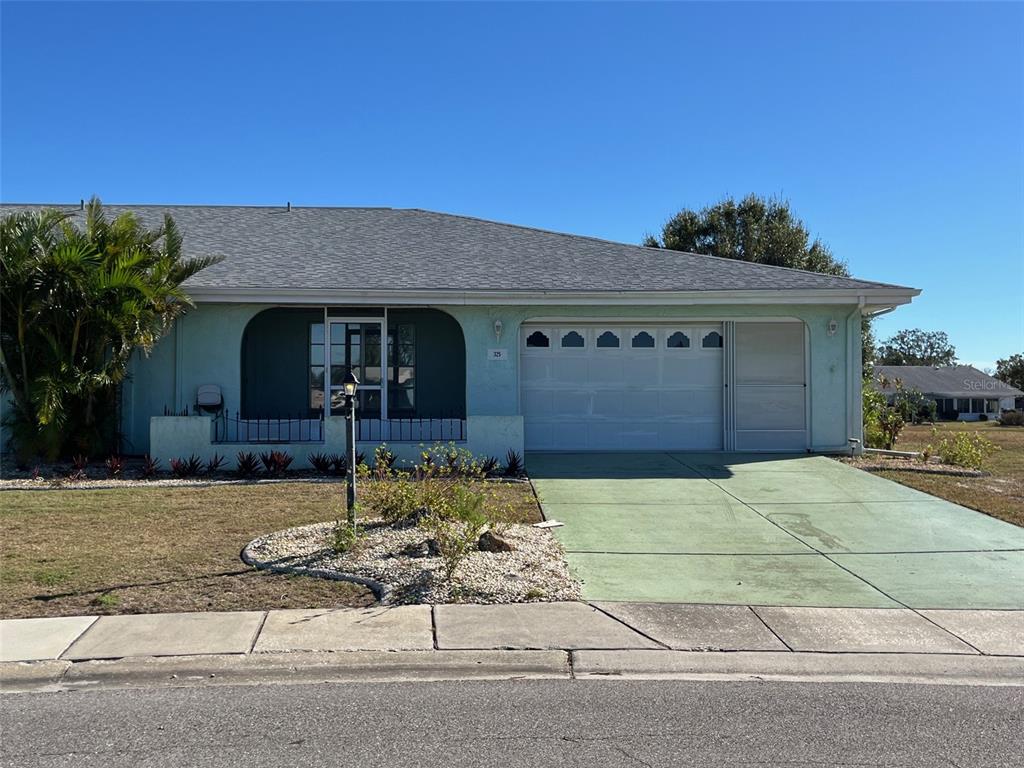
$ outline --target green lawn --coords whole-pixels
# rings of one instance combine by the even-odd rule
[[[238,557],[243,546],[257,536],[285,528],[336,518],[343,507],[343,487],[340,483],[283,483],[198,487],[138,487],[109,490],[0,491],[0,618],[65,615],[350,606],[368,605],[374,601],[372,593],[360,586],[305,577],[277,575],[247,568]],[[528,483],[493,484],[519,519],[536,520],[540,514]]]
[[[993,422],[943,422],[936,426],[938,434],[933,437],[931,425],[908,426],[903,432],[896,447],[900,450],[920,450],[943,436],[958,432],[979,433],[1000,448],[991,458],[987,467],[990,476],[974,478],[923,474],[904,471],[887,470],[877,473],[887,478],[1024,527],[1024,427],[1001,427]]]

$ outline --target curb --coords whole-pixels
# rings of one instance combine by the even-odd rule
[[[0,693],[13,693],[229,685],[416,682],[560,679],[568,681],[662,680],[712,680],[742,682],[797,682],[884,683],[1024,687],[1024,657],[997,657],[932,654],[839,654],[775,652],[712,652],[652,650],[601,651],[526,650],[373,651],[301,652],[159,657],[129,657],[117,660],[14,662],[0,663]]]
[[[114,660],[19,662],[0,663],[0,693],[11,693],[205,685],[239,685],[350,682],[429,682],[466,680],[571,679],[568,651],[351,651],[347,652],[302,652],[163,657],[132,657]]]

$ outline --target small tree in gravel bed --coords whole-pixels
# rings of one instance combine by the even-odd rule
[[[436,542],[438,553],[442,560],[442,569],[446,580],[450,585],[459,566],[469,554],[477,549],[477,543],[482,532],[487,529],[490,522],[485,506],[485,495],[460,485],[453,485],[443,508],[431,509],[430,513],[419,523]]]

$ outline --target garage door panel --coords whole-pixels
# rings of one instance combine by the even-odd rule
[[[736,386],[737,417],[736,424],[738,430],[800,430],[805,428],[805,415],[804,390],[803,386]]]
[[[599,390],[594,392],[593,399],[593,408],[592,413],[595,417],[614,418],[622,418],[625,413],[625,399],[620,391],[608,390]]]
[[[739,323],[736,332],[736,384],[803,384],[805,371],[804,360],[804,329],[801,323]]]
[[[551,370],[551,377],[555,380],[561,382],[576,382],[585,381],[588,371],[588,362],[586,358],[577,354],[559,354],[557,350],[552,357]]]
[[[806,433],[802,431],[758,430],[754,431],[738,431],[736,435],[736,449],[740,451],[766,451],[803,450],[806,446]]]
[[[539,417],[550,417],[554,411],[552,397],[553,393],[549,390],[537,389],[524,389],[523,394],[523,408],[524,412]]]
[[[721,420],[709,418],[700,422],[689,421],[682,423],[666,421],[659,425],[659,432],[658,443],[665,446],[669,450],[692,450],[689,446],[696,444],[708,446],[703,450],[720,450],[722,446],[722,437]]]
[[[663,359],[663,371],[664,381],[682,384],[690,383],[698,385],[721,387],[722,383],[722,362],[720,353],[703,354],[697,353],[680,353],[670,350]]]
[[[552,413],[567,416],[587,416],[591,409],[591,395],[587,392],[576,390],[568,391],[555,391],[552,396]]]
[[[647,386],[660,383],[660,371],[659,358],[654,354],[649,355],[637,356],[631,358],[623,365],[623,380],[627,386]]]
[[[550,378],[549,360],[539,356],[523,356],[521,360],[521,383],[524,388],[537,383],[542,382]]]
[[[659,395],[659,409],[664,417],[685,417],[695,420],[702,421],[708,419],[720,424],[722,401],[721,390],[712,389],[663,390]]]
[[[594,355],[586,359],[587,369],[586,381],[597,384],[622,385],[624,365],[622,356],[614,352],[605,352],[598,349]]]

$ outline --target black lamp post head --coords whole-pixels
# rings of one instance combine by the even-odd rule
[[[358,389],[359,382],[353,371],[349,368],[342,382],[345,394],[349,397],[353,397]]]

